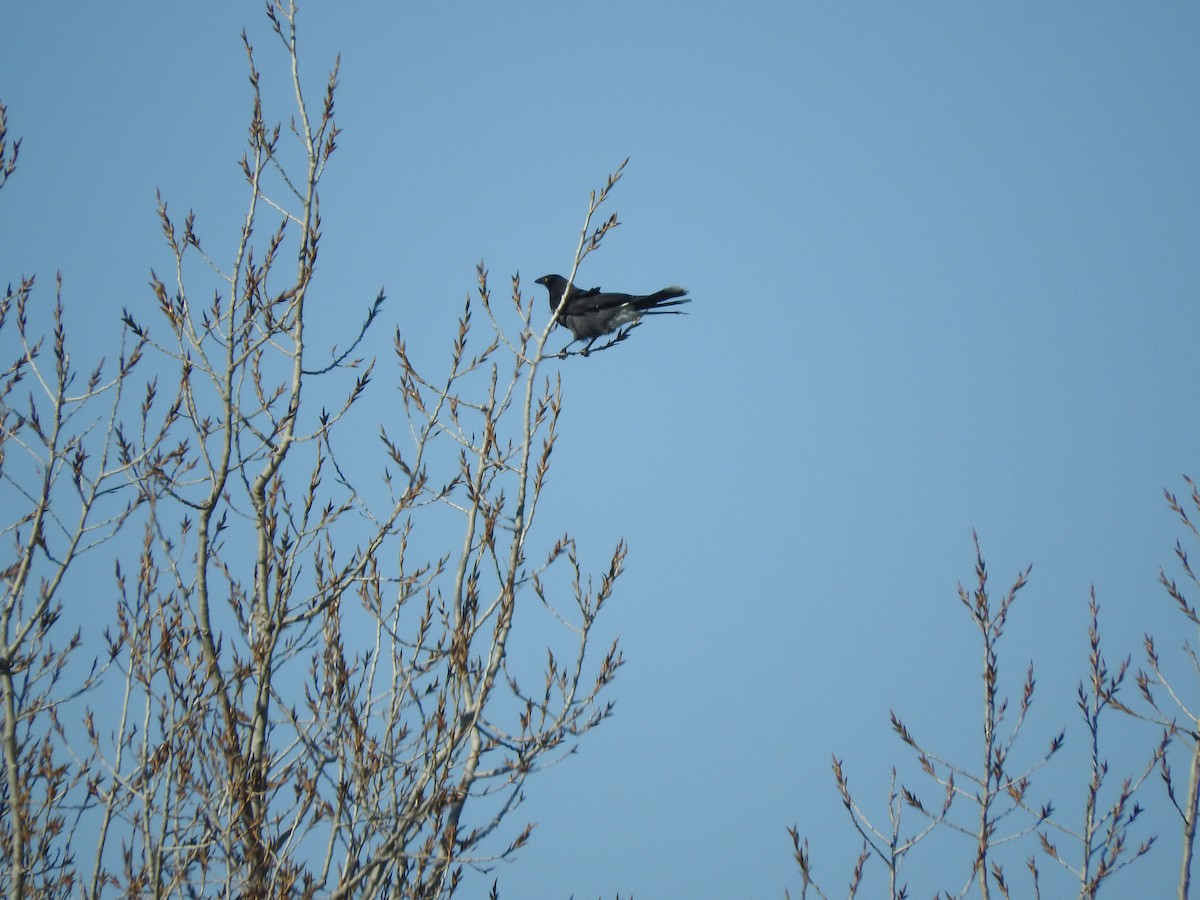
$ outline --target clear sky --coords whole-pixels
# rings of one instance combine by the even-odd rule
[[[956,599],[955,582],[972,580],[971,528],[977,529],[999,593],[1030,562],[1033,578],[1014,611],[1002,672],[1014,697],[1028,660],[1038,665],[1038,704],[1025,747],[1031,759],[1065,725],[1069,755],[1039,776],[1038,789],[1071,815],[1086,782],[1073,687],[1085,672],[1088,586],[1095,583],[1111,657],[1138,652],[1146,629],[1174,653],[1188,635],[1155,581],[1180,532],[1160,493],[1200,470],[1196,337],[1200,321],[1200,7],[1184,3],[615,2],[315,3],[301,11],[302,56],[313,98],[340,51],[339,144],[323,193],[322,308],[332,328],[365,309],[381,285],[390,297],[376,350],[384,360],[395,323],[417,351],[440,359],[481,257],[503,293],[508,276],[567,272],[589,193],[627,155],[632,161],[612,200],[623,224],[580,274],[581,282],[637,292],[679,282],[692,290],[691,316],[655,319],[615,350],[563,363],[566,409],[543,521],[573,531],[596,569],[620,536],[630,541],[629,571],[606,623],[630,660],[614,687],[618,713],[560,767],[531,781],[524,813],[540,825],[517,864],[497,870],[503,897],[777,897],[798,887],[786,826],[808,833],[825,890],[841,893],[858,847],[828,774],[831,753],[842,758],[864,805],[882,818],[890,768],[909,760],[887,725],[891,707],[934,747],[973,761],[978,712],[977,640]],[[239,31],[250,31],[270,99],[287,75],[256,3],[27,4],[6,10],[0,46],[0,96],[23,143],[20,170],[0,196],[0,279],[37,271],[45,298],[59,269],[72,315],[98,336],[114,334],[121,306],[149,311],[148,269],[169,267],[154,212],[154,190],[227,242],[242,210],[238,160],[250,101]],[[1126,879],[1151,897],[1168,894],[1178,858],[1177,830],[1156,784],[1143,800],[1161,845]],[[962,884],[971,848],[950,838],[913,857],[909,874],[914,897]],[[1110,720],[1112,740],[1141,753],[1154,735],[1130,721]],[[397,402],[382,377],[368,400],[389,415]],[[1015,881],[1033,844],[1007,860]]]

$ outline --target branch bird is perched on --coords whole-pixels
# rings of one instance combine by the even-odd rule
[[[549,293],[549,302],[552,313],[558,311],[557,322],[572,331],[575,341],[589,341],[581,353],[586,356],[597,339],[618,330],[623,326],[635,324],[645,315],[664,314],[684,314],[679,310],[665,308],[690,302],[686,289],[678,286],[670,286],[649,295],[603,292],[599,287],[585,290],[569,284],[561,275],[551,274],[537,278],[536,283],[544,285]],[[564,292],[568,292],[566,302],[562,304]]]

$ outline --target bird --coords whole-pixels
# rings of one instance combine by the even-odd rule
[[[685,314],[680,310],[662,308],[676,306],[690,302],[685,288],[673,285],[647,295],[636,295],[603,291],[598,287],[585,290],[575,287],[559,274],[549,274],[536,279],[536,283],[546,286],[549,294],[549,303],[552,313],[557,313],[556,321],[570,330],[574,338],[572,342],[588,340],[581,354],[587,356],[596,340],[625,326],[637,323],[644,315],[665,314]],[[566,291],[567,297],[564,305],[563,298]]]

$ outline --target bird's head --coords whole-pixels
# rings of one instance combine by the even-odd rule
[[[566,279],[557,274],[549,274],[536,279],[535,283],[543,285],[547,288],[549,305],[552,311],[556,310],[561,302],[568,285]]]

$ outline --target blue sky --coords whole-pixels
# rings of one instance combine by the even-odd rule
[[[828,775],[830,754],[842,756],[865,805],[881,815],[890,768],[908,760],[888,726],[889,707],[945,753],[971,754],[978,717],[977,643],[954,590],[972,577],[971,528],[977,529],[999,592],[1030,562],[1034,574],[1013,615],[1005,669],[1014,696],[1028,659],[1038,665],[1039,697],[1027,747],[1031,757],[1064,725],[1070,749],[1083,741],[1071,698],[1086,661],[1087,589],[1095,583],[1111,657],[1138,652],[1144,630],[1174,651],[1187,636],[1155,579],[1179,532],[1160,495],[1200,469],[1195,337],[1200,331],[1200,10],[1185,3],[515,3],[360,4],[302,9],[300,40],[312,98],[340,51],[339,149],[323,188],[322,313],[334,328],[387,288],[381,358],[397,324],[415,351],[439,360],[481,257],[498,285],[568,269],[589,193],[628,155],[631,163],[612,200],[623,224],[584,266],[581,282],[639,292],[678,282],[692,290],[691,316],[651,321],[618,349],[562,365],[567,403],[543,521],[573,531],[596,569],[620,536],[630,540],[629,572],[606,624],[630,660],[616,684],[617,714],[559,768],[531,782],[525,814],[540,826],[518,863],[496,871],[504,897],[776,897],[798,886],[785,827],[808,833],[825,890],[840,892],[858,847]],[[286,116],[282,62],[255,3],[29,5],[6,13],[0,80],[13,134],[23,137],[21,168],[0,197],[0,278],[38,272],[44,298],[59,269],[72,316],[99,337],[115,333],[120,307],[150,309],[147,270],[168,267],[153,209],[156,188],[220,247],[241,215],[240,157],[249,99],[240,29],[250,32],[275,117]],[[1151,895],[1166,895],[1177,860],[1176,831],[1157,786],[1145,801],[1161,846],[1130,877]],[[971,850],[948,839],[910,864],[914,897],[961,884]],[[1061,763],[1041,775],[1040,787],[1065,811],[1082,796],[1085,774]],[[1112,720],[1112,740],[1140,751],[1154,736],[1132,722]],[[380,378],[370,399],[385,416],[396,401]],[[1009,862],[1017,875],[1032,845]]]

